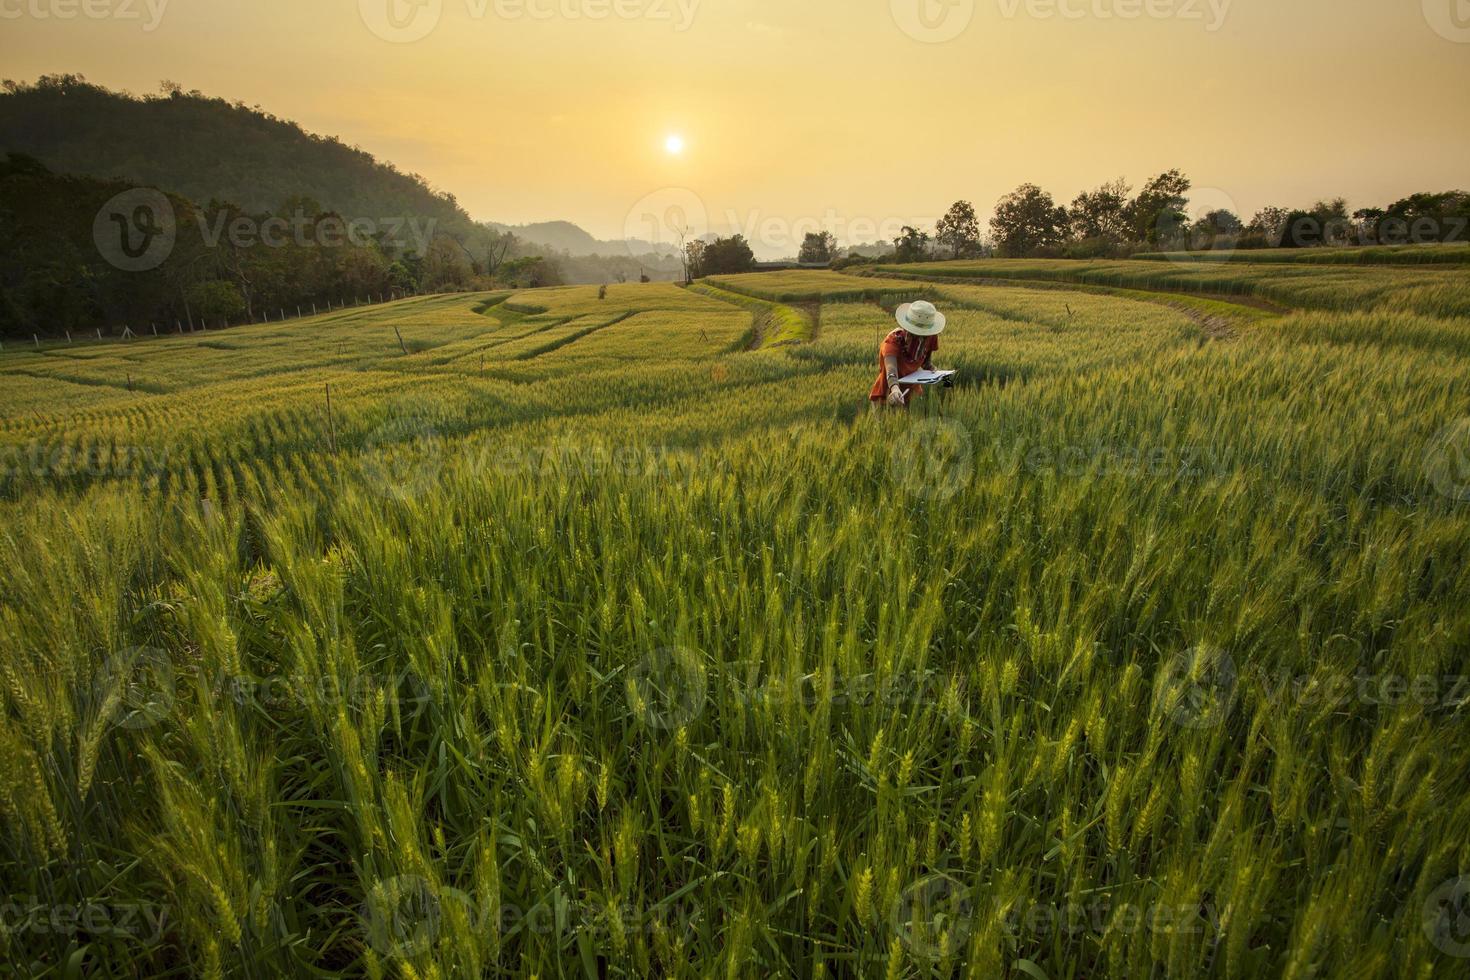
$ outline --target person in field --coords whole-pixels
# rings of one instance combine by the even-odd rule
[[[919,301],[897,307],[896,318],[899,326],[882,341],[879,352],[880,373],[870,392],[870,404],[875,407],[885,405],[896,408],[906,408],[908,396],[916,390],[922,394],[922,386],[901,385],[898,380],[920,369],[933,370],[932,356],[939,346],[938,335],[945,329],[946,319],[929,301]]]

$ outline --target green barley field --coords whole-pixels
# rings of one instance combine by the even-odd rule
[[[1470,276],[1452,267],[974,261],[884,268],[867,277],[796,271],[656,284],[423,297],[288,322],[124,342],[7,346],[0,354],[0,828],[4,975],[51,977],[529,977],[1424,978],[1470,975]],[[901,413],[870,413],[865,400],[894,304],[923,295],[950,314],[937,362],[961,371],[959,386]]]

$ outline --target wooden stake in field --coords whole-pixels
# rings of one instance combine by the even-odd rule
[[[68,329],[66,332],[67,341],[69,345],[73,342],[71,334]]]
[[[33,334],[33,340],[37,349],[40,349],[40,347],[38,335]]]
[[[100,328],[96,328],[96,334],[97,338],[100,342],[103,338]]]
[[[404,355],[409,355],[407,349],[400,332],[397,326],[395,324],[394,330],[399,342],[402,351]]]

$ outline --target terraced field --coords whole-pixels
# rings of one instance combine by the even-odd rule
[[[1325,264],[1255,263],[1225,261],[1165,262],[1154,260],[1094,261],[994,259],[875,267],[876,276],[906,275],[936,279],[1045,281],[1099,287],[1250,297],[1284,307],[1320,309],[1352,313],[1376,308],[1440,317],[1470,318],[1470,279],[1464,269],[1452,267],[1342,266]]]
[[[806,272],[718,278],[688,290],[662,284],[429,297],[228,332],[0,353],[0,766],[0,876],[11,903],[0,958],[21,976],[376,976],[1425,977],[1463,974],[1470,945],[1458,914],[1470,889],[1470,662],[1470,287],[1444,270],[1200,269],[1147,261],[1115,264],[973,263],[897,267],[870,278]],[[962,383],[904,413],[870,412],[865,399],[893,304],[922,294],[951,316],[938,358]]]

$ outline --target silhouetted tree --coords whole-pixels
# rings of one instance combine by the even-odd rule
[[[1057,206],[1050,194],[1033,184],[1024,184],[1015,191],[1002,198],[998,203],[990,225],[995,245],[1005,256],[1016,257],[1031,255],[1041,249],[1058,245],[1063,241],[1068,220],[1065,209]]]
[[[1129,213],[1129,195],[1132,189],[1124,179],[1120,178],[1092,190],[1080,193],[1067,210],[1071,234],[1079,241],[1095,240],[1112,244],[1123,243],[1130,236]]]
[[[900,236],[894,240],[895,251],[894,260],[899,263],[910,263],[924,261],[930,258],[929,245],[930,237],[927,233],[910,226],[904,226],[901,230]]]
[[[1156,176],[1146,183],[1130,207],[1130,224],[1137,240],[1155,247],[1162,241],[1167,241],[1178,236],[1187,227],[1188,217],[1184,210],[1188,202],[1187,195],[1193,184],[1176,168]]]
[[[838,246],[836,238],[831,232],[824,231],[819,233],[807,233],[799,252],[798,261],[802,263],[830,263],[838,257]]]
[[[728,238],[717,238],[705,246],[702,264],[705,275],[735,274],[750,271],[754,266],[754,257],[752,249],[742,235],[737,234]]]
[[[952,258],[959,259],[971,256],[979,252],[980,246],[980,227],[973,205],[967,201],[959,201],[952,205],[946,214],[937,221],[935,236],[936,242],[950,250]]]

